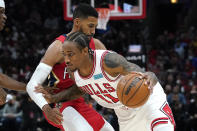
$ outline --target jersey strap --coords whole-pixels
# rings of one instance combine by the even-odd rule
[[[64,42],[66,38],[66,34],[62,34],[64,35],[60,35],[60,36],[55,39],[58,40],[59,40],[63,43]]]

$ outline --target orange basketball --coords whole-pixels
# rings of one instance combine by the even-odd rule
[[[139,107],[140,106],[144,104],[148,99],[150,94],[150,90],[148,89],[148,85],[145,84],[146,79],[144,78],[140,78],[141,75],[136,73],[132,73],[123,77],[119,82],[117,86],[117,95],[121,103],[128,107],[133,108]]]

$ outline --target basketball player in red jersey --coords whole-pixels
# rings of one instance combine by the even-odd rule
[[[10,89],[19,90],[25,91],[26,87],[27,86],[23,83],[17,81],[11,78],[4,74],[0,73],[0,86],[2,86],[4,88]],[[0,31],[3,30],[4,27],[6,22],[7,16],[6,18],[5,11],[5,5],[4,0],[0,0]],[[6,101],[6,99],[7,93],[0,87],[0,105],[4,104]]]
[[[51,108],[46,100],[41,93],[36,93],[35,88],[38,84],[42,84],[48,76],[49,84],[51,86],[56,86],[58,89],[54,91],[55,95],[57,96],[54,102],[59,102],[65,95],[69,92],[73,92],[76,87],[74,81],[71,80],[69,75],[67,72],[67,68],[65,63],[64,58],[61,52],[62,50],[62,44],[66,39],[67,35],[73,32],[80,31],[85,33],[91,39],[89,45],[92,50],[99,49],[105,49],[104,45],[97,39],[91,38],[95,33],[95,29],[97,25],[98,17],[98,13],[94,8],[89,5],[81,4],[75,10],[73,14],[73,28],[71,32],[67,34],[62,35],[55,40],[48,48],[44,56],[37,67],[27,86],[27,91],[30,96],[35,102],[43,111],[45,115],[49,122],[55,126],[67,131],[112,131],[114,130],[108,122],[104,120],[104,118],[93,109],[86,104],[83,97],[76,99],[73,97],[74,100],[66,102],[62,102],[59,110],[57,107]]]
[[[88,37],[84,34],[80,32],[74,32],[68,36],[66,41],[64,42],[62,54],[65,56],[65,61],[70,72],[71,76],[76,83],[79,91],[88,93],[99,104],[104,107],[114,109],[118,119],[120,131],[174,131],[175,127],[175,123],[172,112],[168,104],[166,99],[166,95],[163,89],[157,79],[154,73],[149,72],[145,72],[138,66],[133,63],[128,62],[125,58],[121,56],[114,52],[106,50],[98,50],[92,51],[89,47],[89,41]],[[152,81],[151,86],[154,86],[152,93],[145,104],[137,108],[129,108],[122,104],[118,99],[116,91],[119,82],[122,77],[129,74],[134,71],[142,72],[142,74],[147,73],[152,73]],[[126,92],[130,92],[129,87]]]

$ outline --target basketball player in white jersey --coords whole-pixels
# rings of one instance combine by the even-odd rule
[[[172,112],[166,100],[166,95],[163,90],[159,82],[157,80],[152,84],[156,86],[154,86],[153,91],[146,103],[138,108],[129,108],[120,103],[117,97],[116,92],[117,85],[121,77],[122,77],[137,69],[137,70],[141,71],[141,69],[134,64],[129,62],[123,57],[114,52],[103,50],[96,50],[93,52],[88,46],[89,40],[85,34],[78,32],[76,32],[69,35],[67,39],[64,43],[62,52],[65,57],[65,61],[68,67],[72,73],[71,74],[77,85],[81,91],[85,92],[90,94],[92,98],[98,102],[101,105],[105,107],[114,109],[118,119],[120,127],[120,131],[174,131],[175,125]]]
[[[23,83],[17,81],[11,78],[4,74],[0,73],[0,86],[1,86],[5,88],[12,89],[25,91],[26,87],[27,86]],[[4,27],[6,22],[7,16],[6,18],[5,11],[5,4],[4,0],[0,0],[0,31],[3,30]],[[7,93],[0,87],[0,105],[3,105],[6,101],[6,99]]]

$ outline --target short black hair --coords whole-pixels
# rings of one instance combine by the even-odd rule
[[[77,44],[80,49],[80,50],[86,47],[89,47],[89,44],[90,40],[89,39],[84,33],[80,32],[73,32],[75,33],[70,33],[72,34],[68,35],[66,41],[69,41],[77,43]]]
[[[73,13],[73,19],[78,18],[88,18],[90,16],[97,18],[98,18],[98,13],[95,8],[94,9],[91,5],[87,4],[79,4],[75,9]]]
[[[78,45],[76,46],[80,49],[79,50],[85,49],[83,48],[87,47],[90,54],[93,54],[93,52],[91,48],[89,46],[90,40],[87,35],[81,32],[76,32],[69,34],[67,37],[66,41],[68,41],[74,42]]]

